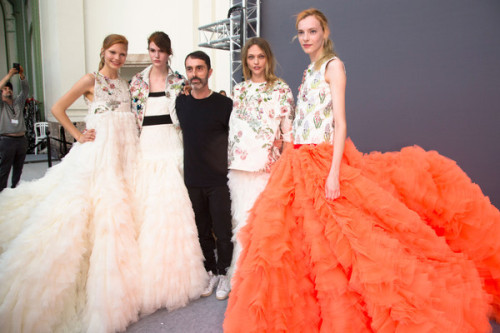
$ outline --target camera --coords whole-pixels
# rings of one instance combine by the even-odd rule
[[[13,68],[16,69],[19,73],[20,71],[20,64],[18,63],[13,63]]]

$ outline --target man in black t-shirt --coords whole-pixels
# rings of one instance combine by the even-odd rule
[[[230,290],[230,282],[226,272],[231,263],[233,247],[232,241],[231,206],[227,178],[228,169],[227,158],[229,120],[232,109],[232,100],[210,90],[208,86],[208,80],[212,72],[209,56],[200,50],[188,55],[185,60],[186,74],[192,89],[190,95],[179,95],[176,100],[176,110],[183,136],[184,148],[184,179],[192,203],[199,235],[200,244],[205,258],[205,267],[209,274],[209,283],[201,296],[210,296],[217,283],[216,297],[222,300],[228,297]],[[214,255],[217,249],[217,261]]]

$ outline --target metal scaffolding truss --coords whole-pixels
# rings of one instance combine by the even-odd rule
[[[241,49],[245,42],[248,38],[260,36],[260,0],[231,0],[231,7],[228,12],[228,18],[206,25],[198,27],[200,34],[200,47],[212,48],[215,49],[226,50],[230,52],[230,83],[230,89],[232,90],[235,84],[242,81],[241,53]]]

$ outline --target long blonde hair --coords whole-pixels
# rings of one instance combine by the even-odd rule
[[[243,73],[245,80],[249,80],[251,78],[252,74],[247,62],[247,59],[249,48],[256,45],[263,51],[266,57],[266,63],[264,72],[265,76],[266,84],[267,88],[272,87],[278,79],[274,72],[276,65],[276,61],[272,51],[269,43],[265,39],[258,37],[254,37],[249,39],[248,39],[242,50],[241,55],[242,65],[243,69]]]
[[[297,16],[296,21],[296,29],[298,29],[299,22],[309,16],[314,16],[319,22],[324,32],[330,32],[328,25],[328,21],[326,17],[322,12],[315,8],[310,8],[300,12]],[[314,69],[318,70],[324,62],[333,57],[337,56],[334,49],[334,45],[333,41],[329,38],[325,38],[323,47],[323,51],[322,55],[315,63]]]
[[[128,49],[128,41],[125,36],[117,34],[110,34],[103,40],[103,44],[101,50],[100,56],[99,71],[104,67],[105,60],[104,59],[104,53],[107,49],[116,44],[124,44],[127,49]]]

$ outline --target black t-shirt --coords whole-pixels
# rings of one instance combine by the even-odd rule
[[[231,99],[214,92],[209,97],[202,99],[196,99],[189,95],[179,95],[176,100],[176,111],[183,134],[184,152],[184,177],[186,186],[195,187],[202,187],[221,186],[227,184],[227,178],[228,166],[227,157],[228,143],[229,121],[233,103]]]

